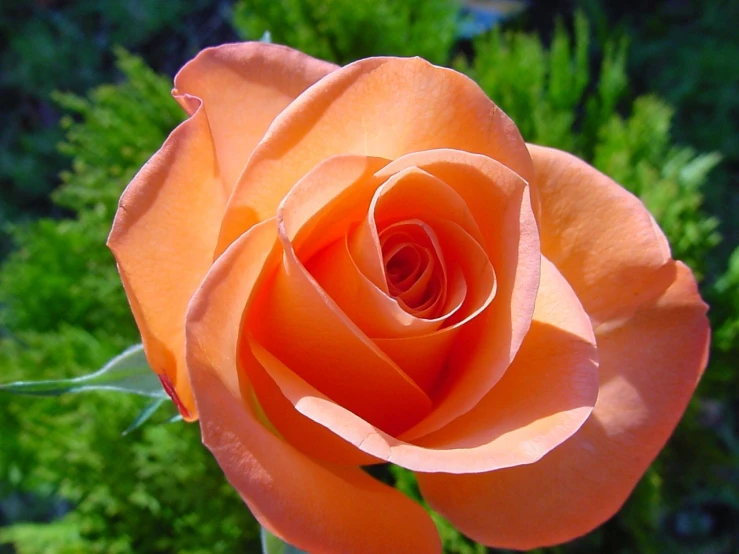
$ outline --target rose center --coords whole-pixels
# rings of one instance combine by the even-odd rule
[[[388,226],[379,235],[387,285],[390,294],[397,299],[404,309],[420,317],[435,317],[442,303],[445,290],[445,281],[442,263],[443,257],[433,230],[420,221],[407,221]]]
[[[423,273],[430,263],[428,250],[411,243],[402,243],[383,253],[387,282],[392,294],[397,295],[408,290],[411,285],[418,280],[419,276]]]

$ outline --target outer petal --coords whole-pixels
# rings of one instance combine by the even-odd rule
[[[141,335],[149,363],[157,373],[165,375],[172,384],[186,410],[182,415],[193,420],[196,414],[184,362],[184,318],[188,303],[211,264],[219,226],[228,198],[221,181],[206,113],[200,106],[190,118],[175,129],[160,149],[139,172],[123,193],[108,242],[117,260],[119,271]]]
[[[655,299],[673,280],[672,270],[667,263],[670,259],[670,251],[666,238],[640,200],[610,179],[583,161],[567,153],[555,149],[529,145],[536,171],[536,184],[542,207],[540,222],[542,253],[554,262],[576,291],[586,310],[595,322],[602,322],[614,317],[624,317],[643,303]]]
[[[369,58],[354,63],[335,71],[303,94],[278,117],[254,153],[235,190],[225,217],[219,241],[219,250],[223,249],[249,226],[274,214],[278,204],[294,184],[308,171],[322,160],[338,154],[358,154],[394,159],[407,153],[437,148],[451,148],[488,155],[504,164],[528,181],[533,175],[531,161],[517,129],[510,119],[491,102],[474,82],[457,72],[433,66],[421,59]]]
[[[620,507],[672,432],[687,404],[707,361],[709,330],[703,303],[689,269],[678,263],[674,282],[659,298],[637,309],[627,320],[605,325],[596,331],[601,362],[599,396],[592,416],[576,435],[535,464],[476,475],[419,474],[419,485],[428,502],[466,534],[485,544],[521,550],[564,542],[586,533],[612,516]]]
[[[239,174],[257,143],[278,113],[304,90],[337,67],[285,47],[258,43],[240,43],[206,49],[180,71],[175,79],[175,96],[191,117],[174,131],[161,148],[135,177],[122,196],[108,243],[114,254],[151,365],[173,389],[185,417],[189,420],[197,417],[184,365],[184,316],[189,300],[213,261],[216,240],[228,198]]]
[[[196,97],[202,101],[208,117],[223,182],[230,192],[254,149],[276,116],[307,88],[335,69],[336,65],[316,59],[284,46],[254,42],[246,42],[224,45],[206,49],[185,65],[176,76],[173,94],[186,96],[181,101],[186,110],[191,101],[188,97]]]
[[[261,423],[254,404],[242,397],[236,364],[242,312],[248,305],[254,289],[259,288],[263,264],[271,264],[275,242],[274,221],[268,221],[243,236],[216,262],[193,299],[187,318],[187,359],[201,417],[201,427],[204,443],[211,449],[232,484],[239,492],[262,525],[299,548],[312,552],[389,552],[399,549],[410,552],[441,552],[440,542],[433,523],[421,507],[394,489],[376,481],[359,469],[322,464],[307,457],[273,434]]]

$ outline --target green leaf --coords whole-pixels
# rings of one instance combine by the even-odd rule
[[[122,436],[125,436],[138,428],[152,416],[166,400],[166,398],[160,398],[155,399],[145,407],[132,423],[131,423],[127,429],[122,432]]]
[[[272,534],[264,528],[261,528],[261,536],[262,550],[263,554],[306,554],[305,552],[294,547],[286,543],[279,538]]]
[[[67,379],[36,381],[23,381],[0,385],[0,392],[6,392],[38,396],[56,396],[66,393],[74,393],[93,390],[104,390],[130,393],[157,399],[164,399],[168,398],[157,376],[149,366],[144,353],[142,345],[136,345],[127,349],[122,353],[111,360],[101,369],[93,373],[79,377]]]

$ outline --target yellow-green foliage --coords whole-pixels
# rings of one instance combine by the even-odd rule
[[[274,42],[286,44],[319,58],[344,64],[363,57],[379,55],[420,56],[440,65],[446,62],[455,39],[459,1],[453,0],[359,0],[239,0],[234,9],[234,24],[244,39],[257,40],[268,30]]]
[[[576,116],[576,109],[589,82],[589,37],[587,23],[580,16],[577,20],[574,45],[565,31],[559,26],[550,49],[545,48],[537,36],[521,33],[506,33],[497,28],[487,35],[480,37],[475,43],[475,57],[471,65],[462,59],[457,60],[457,67],[466,72],[477,81],[486,93],[515,121],[526,140],[540,144],[562,148],[574,152],[579,137],[573,128]]]
[[[45,520],[51,512],[61,517],[49,523],[24,523],[0,531],[0,542],[11,542],[19,553],[139,553],[143,552],[226,553],[258,548],[257,526],[208,453],[200,444],[197,427],[181,424],[151,425],[124,438],[121,434],[144,406],[145,400],[124,395],[97,393],[56,398],[4,397],[0,418],[0,498],[12,492],[21,501],[30,493],[33,506],[46,505]],[[71,376],[90,372],[139,339],[105,240],[118,197],[125,185],[183,116],[169,94],[170,80],[153,74],[140,60],[121,54],[118,63],[126,79],[121,85],[97,87],[87,100],[64,95],[59,100],[81,120],[68,119],[66,151],[74,162],[55,198],[62,205],[78,212],[73,219],[41,221],[15,229],[17,249],[0,271],[0,299],[5,337],[0,340],[0,364],[3,381]],[[35,518],[33,513],[23,509],[13,518],[19,521]],[[172,412],[158,415],[160,423]]]
[[[642,97],[626,108],[624,117],[618,109],[627,89],[626,60],[626,43],[620,39],[606,44],[603,59],[594,64],[589,58],[589,31],[587,21],[577,14],[573,41],[561,26],[557,27],[550,49],[544,47],[538,37],[522,33],[507,33],[497,29],[477,41],[474,61],[470,64],[458,59],[457,66],[475,78],[488,95],[515,121],[527,141],[563,149],[578,154],[642,198],[669,237],[675,257],[682,259],[701,273],[707,252],[718,243],[717,221],[701,212],[702,198],[701,188],[710,172],[721,160],[717,154],[700,155],[687,148],[676,148],[669,137],[673,111],[668,105],[654,97]],[[587,94],[589,84],[593,90]]]
[[[669,134],[672,109],[654,96],[639,97],[634,103],[630,117],[625,119],[617,115],[610,117],[597,132],[599,140],[595,150],[594,165],[640,196],[670,238],[673,256],[686,262],[700,275],[704,269],[705,258],[711,248],[718,243],[717,220],[703,213],[701,188],[711,171],[722,159],[719,154],[697,154],[690,148],[672,146]]]
[[[718,304],[717,308],[726,319],[726,324],[720,327],[715,337],[716,345],[723,350],[728,351],[732,349],[739,350],[739,246],[734,251],[729,261],[729,267],[725,274],[717,281],[715,288],[715,293]]]

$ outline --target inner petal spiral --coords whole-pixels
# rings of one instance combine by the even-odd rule
[[[413,283],[417,281],[421,273],[428,271],[428,266],[430,262],[428,249],[422,249],[413,243],[401,243],[390,249],[383,252],[383,260],[387,278],[387,282],[392,294],[396,296],[403,292],[407,291]]]
[[[446,270],[442,250],[434,230],[420,220],[409,220],[390,225],[380,232],[379,236],[387,285],[390,294],[397,299],[400,305],[410,313],[418,317],[431,318],[438,316],[445,302],[447,285],[446,280]]]

